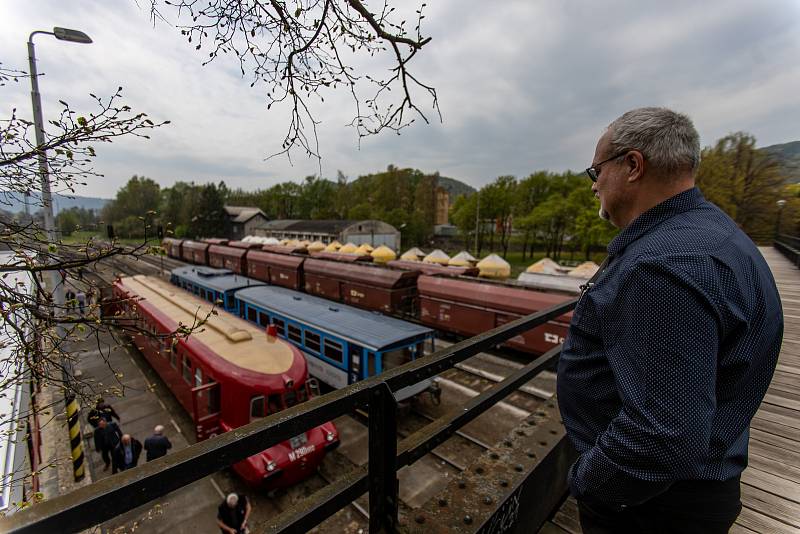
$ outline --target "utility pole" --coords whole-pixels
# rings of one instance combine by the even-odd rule
[[[477,198],[476,214],[475,233],[475,253],[476,257],[479,256],[479,251],[478,247],[479,239],[479,224],[480,202],[480,191],[476,192]]]

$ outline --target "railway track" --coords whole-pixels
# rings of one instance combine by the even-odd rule
[[[479,457],[508,435],[517,424],[534,412],[553,395],[555,384],[553,373],[544,372],[526,384],[415,463],[399,470],[401,510],[411,513],[437,494],[454,478],[467,469]],[[425,396],[414,402],[411,409],[398,412],[398,439],[402,439],[422,429],[433,421],[449,412],[459,409],[469,399],[476,396],[518,369],[522,364],[494,354],[482,353],[455,366],[437,377],[443,393],[440,405]],[[337,480],[355,466],[363,465],[367,442],[367,428],[362,420],[353,419],[362,428],[348,438],[362,446],[348,447],[344,439],[340,448],[330,453],[317,474],[291,488],[266,495],[256,494],[254,504],[269,517],[279,514],[306,496]],[[367,529],[369,516],[367,496],[363,496],[327,520],[314,531],[319,532],[358,532]],[[160,258],[143,256],[136,260],[128,258],[117,258],[108,262],[114,270],[125,275],[144,274],[169,274],[168,270],[185,263],[169,258]],[[449,346],[450,342],[437,339],[438,348]],[[229,485],[236,486],[235,476],[230,475]]]

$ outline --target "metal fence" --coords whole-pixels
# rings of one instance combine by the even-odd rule
[[[370,532],[396,531],[398,514],[398,469],[413,463],[450,437],[462,427],[556,361],[561,349],[556,347],[528,364],[470,401],[460,410],[439,419],[397,444],[397,404],[392,393],[445,371],[461,361],[572,310],[578,301],[574,299],[562,304],[522,318],[371,378],[306,402],[208,440],[37,505],[0,520],[0,531],[21,533],[79,531],[96,525],[158,498],[325,422],[358,409],[367,409],[369,414],[369,463],[342,476],[307,499],[272,519],[267,528],[269,532],[296,532],[309,530],[368,491]]]
[[[800,238],[784,234],[778,234],[773,241],[773,246],[783,254],[798,267],[800,267]]]

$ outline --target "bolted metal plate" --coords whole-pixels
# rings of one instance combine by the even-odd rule
[[[542,406],[447,486],[443,492],[429,501],[422,507],[406,515],[401,522],[401,532],[429,534],[455,532],[471,532],[485,534],[509,532],[535,532],[561,502],[567,490],[566,481],[567,470],[577,456],[566,435],[554,397]]]

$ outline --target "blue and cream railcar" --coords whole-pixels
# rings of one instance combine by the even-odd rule
[[[397,319],[277,286],[261,286],[242,289],[235,292],[239,315],[262,326],[275,325],[278,335],[296,345],[306,354],[310,373],[329,385],[336,388],[376,375],[387,369],[396,367],[423,355],[427,349],[433,351],[435,333],[432,329]],[[396,397],[400,400],[416,395],[432,386],[432,380],[426,380],[397,392]]]
[[[262,286],[264,283],[254,279],[235,274],[228,269],[224,269],[200,266],[185,266],[171,270],[171,283],[188,291],[211,303],[216,303],[233,314],[238,314],[237,302],[234,295],[236,290],[253,286]]]

